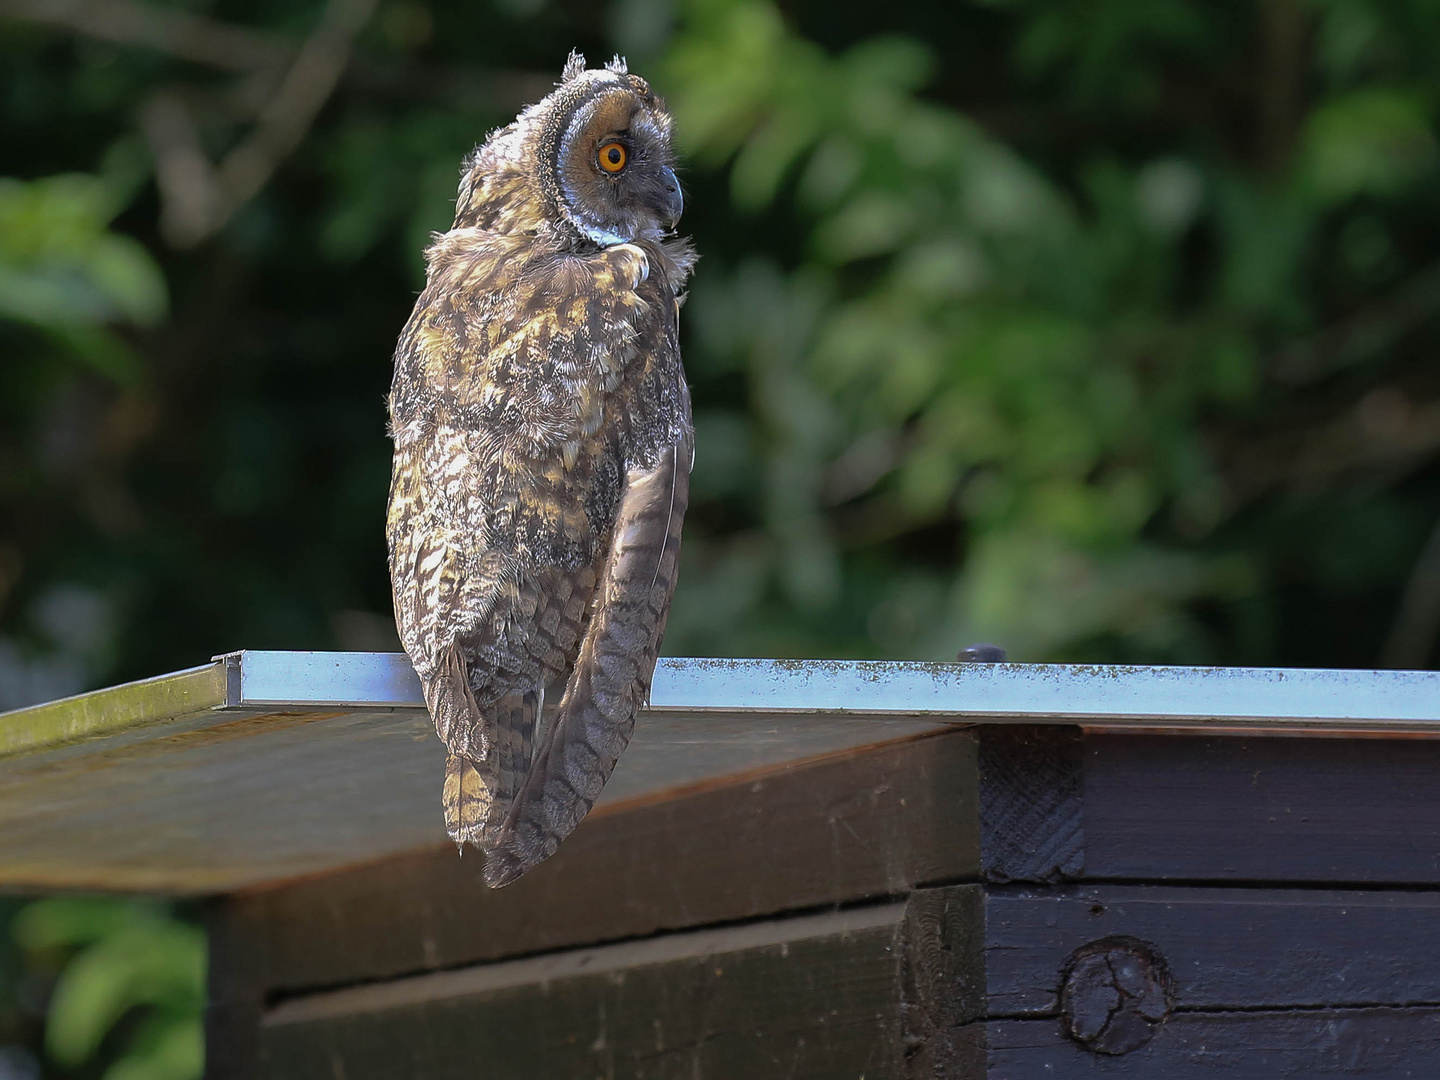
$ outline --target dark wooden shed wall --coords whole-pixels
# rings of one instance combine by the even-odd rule
[[[495,1076],[791,1076],[1123,1077],[1440,1076],[1440,929],[1440,743],[1418,740],[1085,734],[1076,728],[995,728],[955,731],[765,774],[589,821],[554,861],[500,894],[479,885],[479,864],[442,849],[216,902],[210,1076],[472,1076],[488,1061]],[[1170,1007],[1148,1041],[1124,1054],[1098,1054],[1066,1033],[1060,988],[1077,949],[1106,940],[1138,941],[1165,960]],[[928,937],[907,929],[936,904],[946,913]]]

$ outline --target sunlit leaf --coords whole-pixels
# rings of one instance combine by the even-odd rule
[[[121,382],[135,382],[143,368],[138,356],[113,332],[113,325],[154,326],[168,314],[168,290],[162,273],[150,253],[133,238],[112,231],[109,224],[128,196],[133,183],[121,169],[105,177],[66,173],[29,182],[0,177],[0,317],[29,325],[49,334],[63,349],[101,373]]]
[[[1303,176],[1322,200],[1335,202],[1362,194],[1385,195],[1403,188],[1424,171],[1436,167],[1438,146],[1421,101],[1409,95],[1373,88],[1342,96],[1317,109],[1307,121],[1300,165]]]

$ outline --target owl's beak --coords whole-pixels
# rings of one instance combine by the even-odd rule
[[[672,228],[677,224],[683,214],[684,200],[680,185],[674,171],[668,167],[664,167],[662,174],[665,187],[662,197],[661,214],[668,228]]]

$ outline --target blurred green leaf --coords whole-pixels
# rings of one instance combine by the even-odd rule
[[[74,897],[57,897],[45,901],[29,904],[17,914],[10,928],[13,937],[24,948],[34,951],[88,945],[114,934],[131,925],[137,914],[127,905],[108,898]]]
[[[134,383],[143,367],[138,355],[110,329],[112,324],[127,323],[143,327],[154,326],[168,314],[166,281],[151,254],[133,238],[110,231],[109,223],[123,206],[131,181],[110,176],[63,174],[26,182],[0,176],[0,317],[31,325],[47,333],[57,346],[119,383]]]
[[[1321,200],[1330,204],[1364,194],[1383,196],[1398,192],[1437,164],[1437,146],[1425,109],[1417,97],[1388,90],[1370,89],[1347,94],[1318,107],[1307,120],[1300,166],[1302,174]]]
[[[158,905],[96,898],[57,898],[34,902],[17,914],[11,931],[23,948],[33,951],[76,950],[61,970],[51,997],[46,1025],[46,1048],[53,1061],[70,1068],[92,1059],[117,1023],[136,1009],[148,1010],[143,1024],[129,1039],[124,1053],[106,1074],[107,1080],[193,1080],[203,1069],[203,1045],[200,1026],[204,1002],[206,946],[202,931],[172,918]]]
[[[114,187],[101,177],[67,174],[26,182],[0,176],[0,271],[0,313],[44,325],[74,320],[97,321],[121,320],[149,326],[164,317],[167,309],[165,280],[151,255],[133,239],[109,232],[108,225],[120,208]]]
[[[202,1024],[195,1017],[158,1014],[150,1018],[135,1038],[133,1050],[118,1060],[105,1071],[103,1080],[194,1080],[204,1074],[205,1052]]]

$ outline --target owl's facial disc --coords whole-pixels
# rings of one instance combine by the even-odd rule
[[[641,79],[596,72],[598,92],[575,110],[560,141],[557,164],[559,192],[566,215],[588,239],[605,246],[641,239],[657,239],[675,228],[683,210],[683,196],[673,168],[673,153],[670,146],[671,119]]]

